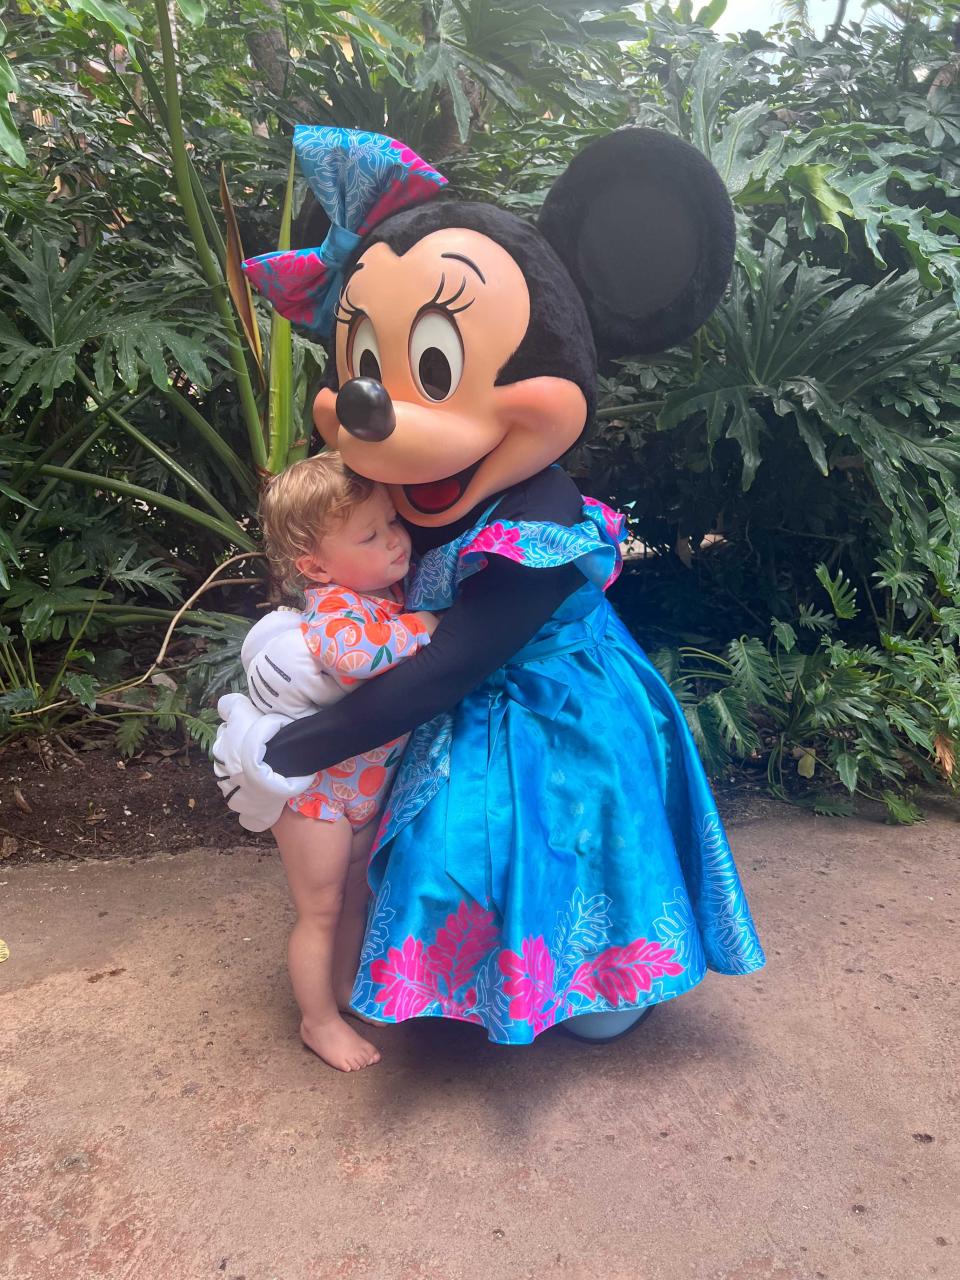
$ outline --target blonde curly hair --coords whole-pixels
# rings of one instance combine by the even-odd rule
[[[315,553],[321,539],[347,517],[350,510],[370,497],[376,488],[375,483],[349,470],[336,451],[326,451],[293,464],[270,480],[261,493],[258,515],[263,530],[267,555],[276,579],[283,589],[294,595],[302,594],[307,579],[296,569],[296,559]]]

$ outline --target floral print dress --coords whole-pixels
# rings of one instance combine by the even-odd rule
[[[707,969],[746,975],[764,964],[764,957],[713,797],[684,718],[671,692],[605,599],[604,592],[619,572],[622,518],[601,504],[585,498],[581,522],[571,527],[546,522],[497,520],[493,509],[461,537],[424,555],[407,592],[409,608],[449,608],[461,583],[499,554],[535,570],[575,562],[585,581],[523,649],[454,708],[418,728],[410,738],[381,822],[369,872],[374,897],[352,1004],[363,1015],[388,1023],[416,1017],[447,1017],[480,1024],[494,1043],[522,1045],[563,1019],[586,1013],[633,1009],[674,998],[701,981]]]

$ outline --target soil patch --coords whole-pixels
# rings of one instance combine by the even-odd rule
[[[209,762],[199,749],[162,746],[125,760],[113,749],[96,745],[71,757],[24,744],[5,748],[0,765],[0,865],[39,860],[149,856],[203,846],[223,847],[255,844],[264,839],[244,830],[226,807],[216,787]]]
[[[114,748],[93,744],[68,757],[60,747],[34,742],[5,747],[0,763],[0,866],[43,860],[150,856],[199,847],[232,847],[262,843],[270,837],[247,833],[224,805],[205,755],[197,747],[159,745],[124,760]],[[783,809],[757,779],[746,773],[733,775],[716,784],[718,803],[725,819],[738,822],[760,818]]]

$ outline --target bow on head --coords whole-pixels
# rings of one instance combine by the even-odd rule
[[[377,134],[342,128],[298,125],[294,133],[294,149],[310,186],[331,221],[330,229],[321,247],[268,253],[246,260],[242,268],[252,283],[280,313],[292,321],[326,335],[330,330],[346,262],[365,234],[393,213],[434,198],[448,181],[402,142]]]

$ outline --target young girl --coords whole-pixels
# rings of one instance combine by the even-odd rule
[[[335,452],[300,461],[273,479],[262,497],[260,512],[268,556],[281,583],[303,590],[305,611],[269,615],[254,627],[243,648],[251,701],[261,710],[297,717],[335,700],[360,681],[381,673],[426,645],[437,622],[435,614],[404,612],[402,584],[410,566],[411,541],[384,487],[348,472]],[[358,963],[367,903],[366,864],[378,817],[405,743],[405,736],[318,773],[307,790],[289,801],[272,828],[297,914],[287,950],[291,982],[302,1016],[300,1035],[305,1043],[331,1066],[348,1072],[379,1062],[379,1051],[343,1020]]]

